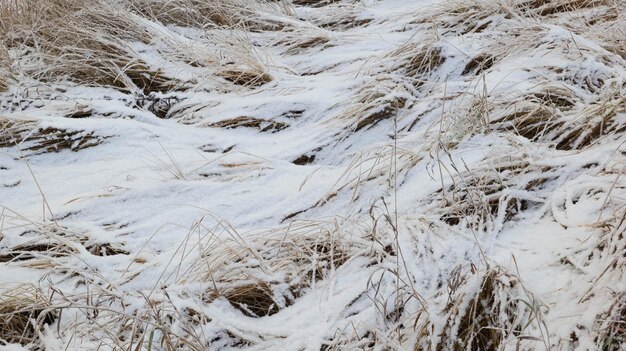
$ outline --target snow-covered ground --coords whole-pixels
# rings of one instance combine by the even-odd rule
[[[187,26],[128,11],[124,18],[151,33],[145,42],[118,34],[128,55],[174,85],[163,89],[139,85],[137,78],[118,88],[82,81],[44,69],[56,64],[34,54],[17,30],[3,28],[8,88],[0,96],[0,314],[0,350],[42,349],[49,350],[232,350],[624,350],[626,308],[626,53],[624,47],[626,8],[621,1],[347,0],[254,3],[254,24]],[[104,11],[125,11],[113,1],[105,1]],[[21,332],[10,331],[26,315]],[[121,80],[134,66],[121,68]]]

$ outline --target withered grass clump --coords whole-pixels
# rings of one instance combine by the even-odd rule
[[[616,351],[623,350],[626,345],[626,292],[621,292],[616,295],[614,301],[606,312],[598,318],[598,326],[600,335],[595,340],[600,351]]]
[[[57,0],[53,1],[31,0],[11,0],[0,4],[0,13],[3,19],[0,29],[0,40],[12,54],[26,75],[45,82],[67,80],[90,86],[108,86],[127,91],[138,89],[146,94],[155,91],[164,92],[170,89],[175,83],[159,71],[149,68],[128,45],[126,41],[150,42],[154,36],[122,6],[98,0],[79,1],[75,0]]]
[[[212,245],[205,250],[205,255],[195,266],[193,279],[207,282],[214,286],[205,294],[205,299],[209,301],[222,297],[248,316],[257,317],[274,314],[294,303],[296,299],[306,292],[306,289],[316,282],[322,280],[332,271],[344,264],[349,258],[349,243],[340,237],[336,228],[317,226],[313,224],[294,224],[275,232],[257,233],[245,242],[241,237]]]
[[[527,93],[504,105],[498,104],[492,106],[489,121],[493,129],[510,131],[533,141],[552,143],[559,150],[579,150],[584,149],[603,139],[612,135],[618,135],[626,130],[626,98],[622,89],[616,91],[578,108],[582,103],[571,90],[561,87],[547,86],[534,93]]]
[[[258,129],[261,132],[277,132],[282,130],[288,127],[286,123],[275,121],[251,117],[241,116],[235,118],[224,120],[210,124],[211,127],[230,129],[241,128],[241,127]]]
[[[47,268],[53,266],[51,259],[68,256],[77,252],[63,243],[55,242],[35,242],[18,245],[1,251],[0,253],[0,263],[9,262],[23,262],[31,268]]]
[[[383,104],[375,109],[368,109],[363,117],[358,120],[354,131],[358,131],[362,129],[372,127],[381,121],[391,119],[396,115],[397,111],[405,106],[405,99],[401,98],[395,98],[389,99],[389,97],[381,93],[374,93],[366,98],[368,99],[380,100]],[[360,102],[365,105],[369,102],[366,100],[361,100]]]
[[[531,302],[523,302],[527,297],[518,279],[499,268],[492,268],[486,267],[484,272],[477,272],[475,266],[468,270],[464,270],[459,274],[466,274],[459,277],[450,286],[450,300],[444,310],[446,323],[439,332],[440,339],[434,350],[496,351],[519,336],[532,320]],[[423,339],[418,345],[417,351],[420,346],[426,346]]]
[[[217,72],[217,75],[234,84],[249,87],[258,87],[270,82],[274,79],[270,74],[266,72],[264,68],[259,65],[255,67],[251,67],[244,65],[232,65]]]
[[[416,87],[420,87],[426,82],[429,75],[443,64],[446,60],[441,48],[430,41],[424,43],[420,43],[410,42],[405,44],[381,57],[381,62],[391,61],[390,70],[401,74]]]
[[[581,10],[610,4],[611,2],[607,0],[527,0],[518,4],[518,9],[523,12],[541,16],[555,15],[560,13],[577,11]]]
[[[221,295],[227,299],[233,306],[249,316],[255,317],[272,315],[280,311],[280,306],[276,301],[272,287],[268,282],[260,281],[243,285],[239,285],[225,289],[218,294],[216,292],[212,292],[207,296],[209,300],[215,299]],[[290,300],[286,300],[284,307],[290,305],[297,296],[290,296]]]
[[[478,75],[492,67],[496,62],[496,58],[492,55],[486,53],[482,53],[475,56],[468,62],[463,71],[462,74],[465,75],[472,73]]]
[[[319,7],[339,2],[339,0],[293,0],[293,3],[296,5],[308,6],[313,7]]]
[[[9,343],[17,343],[23,345],[33,345],[37,343],[38,333],[44,324],[52,324],[55,319],[55,314],[45,296],[38,288],[28,285],[25,285],[12,288],[0,294],[0,340]]]
[[[231,28],[241,28],[251,31],[273,31],[285,29],[286,24],[275,19],[271,19],[267,16],[261,16],[260,13],[277,13],[279,9],[264,2],[237,0],[216,0],[212,1],[190,0],[128,0],[131,8],[146,17],[160,22],[164,24],[173,24],[186,27],[206,27],[210,25]]]
[[[594,227],[599,229],[600,235],[597,241],[589,251],[586,258],[586,264],[588,264],[593,260],[614,258],[606,271],[615,271],[622,276],[622,270],[626,268],[626,239],[626,207],[622,207],[613,214],[607,219],[595,223]]]
[[[613,5],[608,7],[607,10],[600,13],[585,23],[578,31],[586,34],[590,37],[594,37],[608,51],[620,56],[621,58],[626,59],[626,38],[623,34],[626,29],[626,4],[622,1],[615,1]]]
[[[326,30],[316,28],[303,27],[305,28],[297,28],[286,33],[278,39],[273,42],[274,45],[285,47],[285,53],[291,55],[300,54],[307,49],[318,47],[323,47],[330,42],[331,38]]]
[[[403,83],[386,74],[378,75],[358,88],[353,100],[348,106],[337,118],[341,120],[346,120],[353,124],[353,131],[357,131],[370,128],[382,121],[393,119],[397,114],[407,103],[409,97]]]
[[[435,7],[435,13],[422,18],[418,21],[437,28],[441,28],[448,32],[463,35],[479,34],[503,20],[518,19],[531,19],[547,20],[559,15],[577,12],[588,9],[607,8],[615,3],[609,0],[522,0],[506,1],[478,0],[448,0]]]
[[[3,92],[7,90],[13,81],[11,69],[11,60],[8,52],[4,44],[0,41],[0,92]]]
[[[34,120],[18,120],[6,118],[0,118],[0,148],[5,148],[18,146],[27,155],[32,155],[69,150],[75,152],[99,145],[104,141],[105,137],[98,136],[91,132],[86,132],[66,130],[50,127],[43,128],[39,126],[38,122]]]
[[[441,28],[448,32],[463,35],[482,32],[492,24],[493,19],[497,19],[502,16],[507,16],[510,10],[499,1],[469,0],[449,0],[441,3],[434,9],[434,13],[420,19],[419,21],[427,24],[436,28]]]
[[[539,104],[530,102],[525,102],[519,104],[514,107],[509,109],[509,112],[497,117],[492,121],[492,125],[496,128],[510,131],[533,141],[538,141],[547,133],[553,130],[557,127],[563,124],[556,115],[553,110]]]
[[[512,99],[514,101],[507,101],[505,105],[499,104],[493,105],[490,121],[493,128],[501,130],[506,130],[520,135],[532,141],[549,140],[555,136],[552,132],[567,124],[563,119],[562,114],[572,109],[578,100],[572,91],[564,87],[546,85],[542,85],[540,90],[536,92],[523,95]]]
[[[571,123],[566,124],[554,139],[557,144],[556,148],[560,150],[578,150],[586,148],[598,142],[603,138],[613,135],[619,135],[626,131],[626,91],[620,90],[619,92],[603,98],[589,105],[581,111]]]
[[[50,269],[61,265],[61,259],[87,252],[92,255],[99,256],[127,255],[129,253],[118,243],[96,241],[90,240],[88,233],[77,233],[56,224],[42,224],[33,222],[24,225],[28,228],[19,235],[29,240],[21,243],[0,248],[0,263],[10,263],[21,266],[37,269]]]
[[[452,226],[461,224],[474,229],[498,232],[504,223],[510,221],[527,209],[532,204],[540,200],[541,190],[548,181],[558,178],[558,169],[547,165],[535,164],[524,157],[512,160],[509,156],[494,160],[488,165],[483,168],[476,168],[471,171],[462,171],[453,178],[453,184],[446,189],[439,192],[437,196],[442,215],[441,220]]]

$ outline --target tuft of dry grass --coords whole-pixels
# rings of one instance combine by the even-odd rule
[[[544,201],[542,191],[549,181],[559,178],[558,168],[548,165],[543,165],[524,155],[520,155],[516,160],[509,156],[491,159],[482,169],[477,167],[470,170],[464,170],[462,165],[453,165],[454,176],[450,176],[453,184],[441,190],[435,197],[438,208],[437,212],[441,213],[441,220],[452,226],[461,225],[481,231],[496,232],[502,229],[503,224],[514,219],[534,204],[538,204]]]
[[[586,148],[612,135],[617,136],[626,131],[626,91],[622,88],[614,93],[601,98],[597,101],[589,105],[584,109],[570,122],[565,125],[559,132],[560,135],[555,136],[556,148],[562,150],[578,150]]]
[[[36,120],[19,120],[7,118],[0,118],[0,148],[5,148],[17,146],[27,155],[33,155],[58,152],[65,150],[69,150],[75,152],[96,146],[102,143],[107,138],[95,135],[93,132],[88,132],[67,130],[50,127],[42,128]]]
[[[159,71],[150,69],[126,43],[125,40],[148,42],[154,37],[127,11],[112,4],[96,0],[83,1],[67,0],[44,1],[38,0],[12,0],[0,5],[0,14],[7,19],[0,28],[0,36],[8,49],[12,51],[24,74],[33,78],[48,82],[60,80],[67,80],[90,86],[109,86],[128,91],[138,89],[147,94],[152,91],[166,91],[175,84]]]
[[[211,26],[234,28],[240,28],[250,31],[277,31],[285,28],[286,24],[277,20],[275,16],[264,16],[265,13],[279,13],[280,8],[269,3],[258,1],[226,0],[215,0],[211,1],[193,0],[128,0],[131,8],[143,16],[167,25],[172,24],[185,27],[194,27],[201,28]]]
[[[293,0],[293,4],[303,6],[316,7],[320,7],[331,4],[339,2],[339,0]]]
[[[4,43],[0,39],[0,92],[6,91],[12,83],[13,81],[11,66],[11,60],[7,49]]]
[[[417,329],[422,331],[417,344],[415,350],[449,350],[494,351],[501,350],[505,344],[511,345],[525,337],[524,331],[532,322],[540,319],[540,305],[530,297],[517,277],[508,273],[501,268],[484,267],[481,272],[476,266],[472,266],[467,269],[460,268],[452,271],[448,285],[449,291],[449,301],[442,312],[446,321],[444,325],[428,327],[428,322]]]
[[[593,101],[585,102],[565,85],[561,86],[543,83],[538,85],[539,89],[533,92],[525,92],[517,96],[507,96],[507,100],[490,104],[487,113],[490,130],[509,131],[515,134],[520,135],[531,141],[551,143],[559,150],[580,150],[585,149],[605,139],[617,138],[622,132],[626,131],[626,112],[625,105],[626,101],[623,87],[605,87],[597,93]]]
[[[210,124],[211,127],[230,129],[241,128],[241,127],[250,128],[254,128],[262,132],[277,132],[282,130],[288,127],[288,125],[282,122],[263,119],[251,117],[241,116],[235,118],[224,120]]]
[[[423,43],[419,44],[411,42],[406,44],[384,56],[381,60],[392,60],[395,62],[392,67],[392,71],[401,72],[406,77],[412,80],[415,80],[414,85],[419,86],[423,85],[429,75],[445,62],[446,58],[442,54],[441,48],[431,43]]]
[[[274,80],[245,33],[254,30],[276,30],[284,28],[277,20],[285,17],[281,6],[260,1],[222,0],[209,2],[193,0],[159,1],[121,0],[114,3],[101,0],[80,1],[76,0],[11,0],[0,3],[0,17],[4,19],[0,25],[0,72],[4,73],[0,79],[0,89],[6,90],[11,80],[10,67],[18,67],[20,71],[13,73],[49,84],[67,81],[83,85],[112,87],[127,93],[141,93],[146,96],[152,93],[163,93],[188,87],[186,83],[166,74],[160,67],[153,67],[143,59],[135,44],[148,45],[163,43],[164,47],[159,50],[165,61],[180,63],[185,62],[191,66],[208,68],[212,77],[219,77],[235,85],[257,88]],[[166,24],[203,28],[207,22],[220,27],[236,29],[238,34],[220,35],[218,30],[207,32],[208,39],[189,44],[190,40],[162,26]]]
[[[492,55],[488,53],[480,53],[472,58],[467,64],[461,74],[466,75],[472,73],[475,75],[479,75],[493,66],[496,62],[496,58]]]
[[[0,293],[0,340],[9,343],[17,343],[25,346],[26,345],[36,346],[39,335],[38,334],[44,324],[52,324],[56,318],[56,314],[41,290],[31,285],[21,285]]]
[[[354,244],[344,240],[339,232],[338,228],[311,223],[296,223],[276,230],[246,235],[245,239],[237,234],[233,234],[233,238],[225,241],[216,242],[205,248],[204,255],[191,271],[192,280],[208,282],[213,286],[205,295],[206,301],[212,301],[219,297],[224,298],[246,315],[258,317],[273,314],[290,305],[305,292],[308,287],[323,279],[346,262],[350,256],[350,247]]]
[[[540,16],[549,16],[569,12],[579,11],[585,9],[609,5],[611,0],[526,0],[517,4],[518,9],[522,12]]]
[[[287,54],[292,55],[300,54],[304,51],[311,48],[318,47],[326,48],[331,40],[331,38],[328,31],[314,27],[301,27],[285,33],[285,34],[273,42],[273,45],[284,47]]]
[[[339,115],[334,118],[340,121],[347,121],[352,124],[352,131],[357,131],[370,128],[383,121],[393,119],[397,114],[407,103],[410,97],[405,86],[394,77],[386,74],[380,74],[369,80],[356,89],[355,96],[351,98],[351,103]],[[331,120],[330,123],[336,123],[336,121]]]
[[[266,72],[264,68],[258,65],[252,67],[244,64],[235,65],[237,64],[226,67],[218,71],[217,75],[234,84],[249,87],[256,87],[261,86],[270,82],[273,80],[272,76]]]
[[[595,340],[599,349],[603,351],[616,351],[623,350],[626,345],[626,292],[621,292],[616,294],[613,302],[607,311],[603,314],[599,316],[597,324],[600,335]]]

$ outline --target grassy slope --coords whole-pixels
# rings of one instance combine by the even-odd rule
[[[626,58],[623,41],[626,7],[612,0],[485,0],[277,1],[7,0],[0,5],[0,349],[229,350],[501,350],[619,350],[626,345],[625,224]]]

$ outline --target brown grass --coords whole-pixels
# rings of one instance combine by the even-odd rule
[[[52,127],[41,128],[36,120],[18,120],[6,118],[0,118],[0,148],[8,148],[17,146],[27,155],[34,155],[46,153],[53,153],[68,150],[75,152],[96,146],[102,143],[106,137],[98,136],[92,132],[88,132],[65,130]]]
[[[555,179],[558,175],[557,170],[551,167],[532,162],[523,155],[516,159],[507,156],[492,160],[487,167],[461,171],[461,166],[455,166],[456,175],[452,177],[453,184],[440,192],[435,197],[435,201],[441,207],[438,211],[442,214],[440,219],[449,225],[455,226],[461,224],[480,231],[499,231],[504,223],[513,220],[537,200],[528,200],[534,198],[538,198],[546,182]]]
[[[148,42],[154,37],[122,8],[96,0],[81,1],[75,0],[56,0],[52,1],[32,0],[11,0],[0,4],[0,15],[3,19],[3,23],[0,27],[0,37],[7,47],[17,52],[16,61],[20,62],[24,73],[34,78],[47,82],[67,80],[90,86],[110,86],[126,91],[138,89],[147,95],[152,91],[167,91],[176,83],[164,76],[160,71],[150,69],[124,41],[128,40]]]
[[[302,223],[284,227],[277,231],[257,233],[245,241],[235,233],[236,239],[216,243],[206,248],[205,257],[198,262],[194,271],[199,280],[209,282],[214,287],[204,296],[209,302],[222,296],[245,314],[251,316],[264,316],[273,314],[290,305],[300,296],[305,293],[307,288],[316,282],[324,279],[329,273],[342,265],[348,258],[348,247],[333,227],[324,228],[312,223]]]
[[[231,65],[233,66],[218,71],[217,75],[234,84],[249,87],[259,87],[272,81],[273,77],[262,68],[260,66],[256,67],[250,67],[246,65]]]
[[[596,7],[604,5],[609,5],[611,1],[603,0],[530,0],[521,2],[518,6],[521,11],[535,15],[544,16],[548,16],[566,12],[578,11],[584,9]]]
[[[35,346],[38,339],[38,333],[44,324],[52,324],[55,319],[55,314],[41,291],[35,287],[30,285],[23,285],[11,289],[0,294],[0,339],[9,343],[17,343],[23,345],[30,345]]]
[[[521,97],[512,98],[505,104],[496,104],[490,108],[490,124],[492,129],[510,131],[533,141],[553,143],[558,150],[581,150],[589,147],[605,138],[618,135],[626,130],[626,124],[623,117],[626,112],[625,104],[626,100],[623,89],[618,89],[600,96],[594,101],[581,108],[582,102],[571,90],[563,87],[544,85],[539,91],[532,93],[525,93]]]
[[[11,66],[11,60],[8,52],[4,43],[0,39],[0,93],[6,91],[12,83],[13,81]]]
[[[291,55],[301,54],[305,50],[317,47],[327,47],[331,39],[330,35],[325,31],[314,27],[313,28],[306,27],[302,28],[297,28],[286,33],[278,39],[273,42],[274,45],[285,47],[285,53]]]
[[[473,57],[468,63],[461,74],[466,75],[472,73],[475,75],[479,75],[493,66],[496,62],[495,57],[489,54],[485,53],[481,53]]]
[[[263,119],[251,117],[241,116],[236,118],[228,119],[224,120],[210,124],[209,126],[217,128],[233,129],[238,128],[253,128],[258,130],[261,132],[277,132],[282,130],[288,127],[288,125],[282,122]]]
[[[476,267],[472,266],[468,271],[459,272],[459,280],[450,285],[450,299],[443,312],[447,321],[443,327],[439,326],[435,328],[421,328],[423,334],[419,339],[416,350],[491,351],[500,350],[505,343],[510,344],[512,340],[522,335],[523,331],[533,319],[533,311],[529,308],[530,304],[522,303],[526,297],[518,279],[499,268],[492,268],[486,267],[484,272],[477,272]],[[432,345],[426,337],[433,331],[437,332],[440,339],[436,345]],[[476,279],[480,282],[478,286],[468,289]]]
[[[554,139],[557,149],[564,150],[579,150],[589,147],[603,138],[613,135],[618,135],[626,131],[626,121],[623,119],[626,114],[626,95],[624,89],[619,91],[607,97],[602,98],[598,101],[591,104],[581,111],[572,122],[567,124]]]
[[[353,125],[352,131],[357,131],[373,127],[380,122],[386,120],[391,120],[406,105],[408,97],[404,86],[394,78],[386,74],[380,74],[357,88],[355,95],[347,108],[335,118],[348,121]]]
[[[598,322],[597,322],[600,334],[595,340],[600,351],[618,351],[623,350],[626,345],[626,292],[621,292],[616,294],[613,302],[607,311],[598,317]]]
[[[212,26],[232,28],[241,28],[251,31],[277,31],[285,28],[285,23],[261,15],[262,12],[277,13],[279,8],[262,2],[254,1],[230,0],[215,0],[211,1],[193,0],[128,0],[130,7],[145,17],[155,20],[164,24],[173,24],[186,27],[203,27]]]
[[[428,41],[425,43],[410,42],[405,44],[381,57],[381,62],[392,61],[390,68],[391,71],[400,73],[410,81],[417,87],[422,86],[427,80],[429,75],[443,64],[446,60],[440,47],[436,46],[434,42]]]
[[[297,5],[313,7],[320,7],[331,4],[339,2],[341,0],[293,0],[293,4]]]

